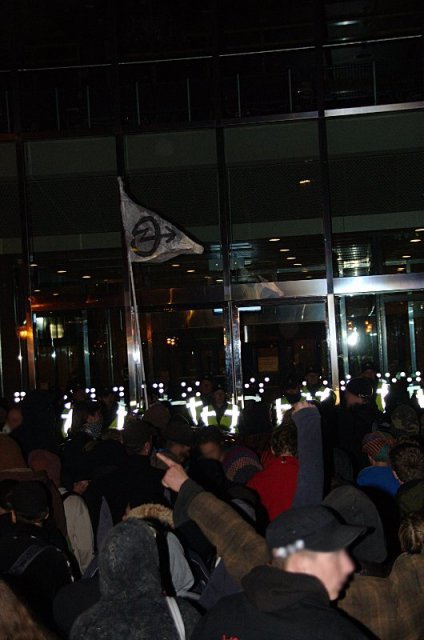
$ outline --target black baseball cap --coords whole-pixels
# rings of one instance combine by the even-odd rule
[[[320,505],[304,507],[293,508],[280,514],[268,527],[266,531],[266,540],[270,550],[279,550],[273,554],[281,557],[285,557],[297,551],[306,550],[318,552],[332,552],[346,548],[357,538],[366,531],[366,527],[343,524],[337,516],[330,508]]]
[[[362,562],[372,562],[379,563],[384,561],[387,556],[387,549],[386,545],[383,525],[376,506],[370,498],[361,490],[351,485],[343,485],[332,490],[324,499],[323,504],[337,512],[345,523],[352,525],[366,526],[366,534],[356,543],[351,551],[353,557]]]

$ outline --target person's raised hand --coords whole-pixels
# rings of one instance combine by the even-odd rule
[[[182,485],[188,478],[188,476],[182,466],[162,453],[157,453],[157,458],[163,462],[168,468],[162,480],[162,484],[166,487],[178,493]]]

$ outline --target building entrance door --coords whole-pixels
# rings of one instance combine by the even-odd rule
[[[326,305],[324,300],[303,302],[287,302],[275,305],[238,306],[240,333],[239,343],[240,347],[240,368],[237,386],[244,397],[261,396],[267,401],[271,401],[281,392],[281,385],[288,376],[295,376],[303,380],[306,370],[310,367],[316,367],[323,379],[330,380]]]

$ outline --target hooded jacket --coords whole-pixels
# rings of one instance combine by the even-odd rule
[[[159,559],[154,535],[150,527],[140,519],[131,518],[113,528],[106,537],[99,556],[100,600],[77,619],[72,628],[71,640],[119,640],[123,638],[131,640],[180,640],[165,598],[161,595],[161,586],[159,570]],[[186,602],[179,600],[178,604],[185,624],[187,638],[189,638],[199,617],[196,611]]]
[[[269,566],[260,566],[255,568],[242,579],[243,592],[223,599],[212,609],[199,624],[193,635],[192,640],[268,640],[272,638],[283,638],[289,640],[337,640],[364,640],[370,637],[331,606],[325,589],[319,580],[309,575],[291,573]]]

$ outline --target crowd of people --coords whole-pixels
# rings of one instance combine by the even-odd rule
[[[339,404],[334,393],[311,376],[308,389],[291,377],[270,410],[263,401],[247,401],[237,419],[221,385],[212,386],[205,377],[201,395],[179,407],[155,398],[143,415],[126,415],[123,430],[116,429],[116,402],[111,392],[92,402],[79,389],[73,398],[70,428],[65,437],[57,435],[57,410],[48,392],[30,391],[22,402],[3,412],[0,444],[0,638],[57,639],[259,640],[271,637],[341,639],[421,640],[424,636],[424,590],[424,447],[421,408],[398,388],[382,412],[376,379],[365,369],[360,377],[350,380]]]

